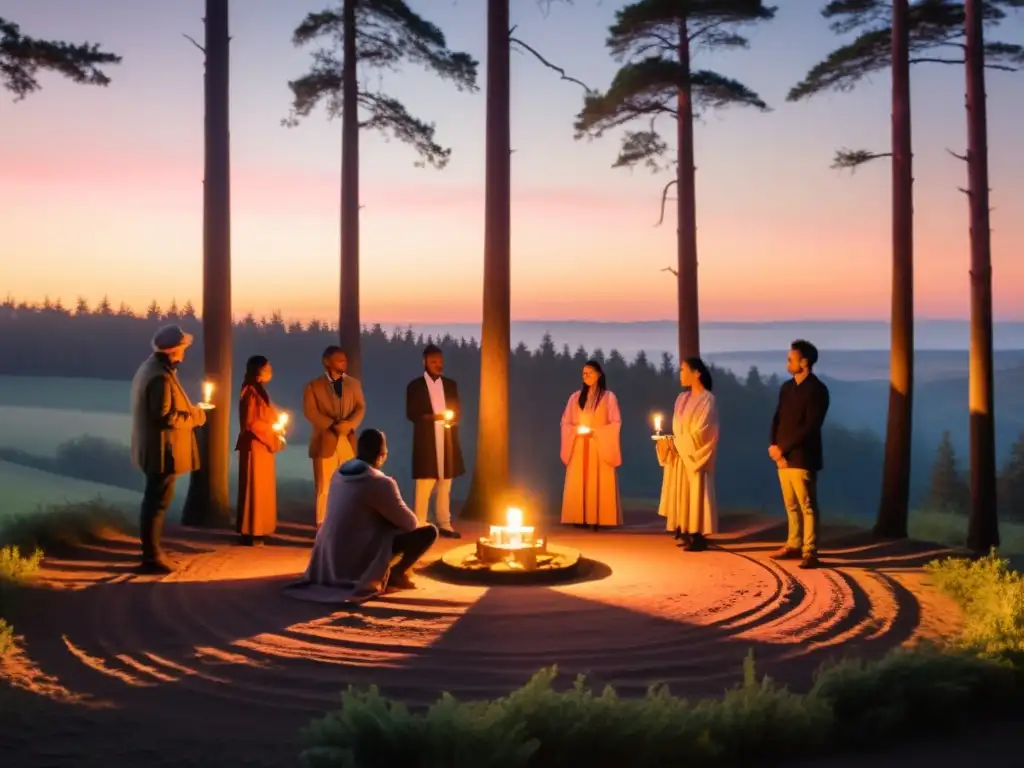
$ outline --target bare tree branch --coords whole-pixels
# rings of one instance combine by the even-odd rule
[[[678,183],[678,179],[673,179],[666,184],[661,195],[660,212],[660,216],[658,221],[654,226],[659,226],[664,222],[666,204],[668,197],[668,190],[674,185]]]
[[[948,154],[949,154],[955,158],[964,162],[968,162],[968,157],[963,154],[959,154],[948,148],[946,150]]]
[[[660,271],[665,272],[669,272],[677,278],[678,278],[678,270],[670,266],[661,269]]]
[[[925,63],[950,64],[961,65],[965,63],[965,59],[956,59],[934,58],[924,57],[922,58],[914,58],[910,60],[910,64]],[[1012,66],[989,63],[985,63],[985,69],[1007,72],[1017,72],[1018,68]]]
[[[874,160],[886,157],[893,157],[891,152],[878,153],[865,150],[853,150],[845,148],[836,151],[832,163],[830,167],[837,170],[851,170],[852,173],[861,165]]]
[[[560,75],[560,79],[577,84],[584,89],[586,93],[593,93],[592,89],[580,80],[568,75],[565,69],[554,64],[548,60],[532,47],[519,39],[511,36],[511,32],[515,30],[510,30],[510,43],[518,46],[522,49],[531,54],[543,65]]]
[[[199,50],[205,55],[206,51],[204,47],[198,43],[195,39],[187,34],[183,33],[182,32],[182,36],[190,42]]]

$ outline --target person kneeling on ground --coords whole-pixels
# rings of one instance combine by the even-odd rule
[[[298,598],[321,602],[363,602],[387,591],[415,588],[408,572],[438,539],[438,529],[432,524],[420,525],[415,514],[405,503],[395,480],[380,470],[388,456],[386,437],[382,431],[367,428],[358,438],[355,458],[345,462],[331,478],[325,520],[318,533],[304,578],[286,588],[287,592]]]

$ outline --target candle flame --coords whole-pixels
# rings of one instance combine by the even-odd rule
[[[444,413],[444,417],[446,421],[451,421],[454,419],[455,415],[454,411],[450,410],[446,410]]]
[[[522,528],[523,518],[523,513],[521,509],[515,508],[508,508],[506,515],[506,523],[508,528],[513,530]]]
[[[654,427],[656,432],[659,433],[662,431],[663,418],[661,414],[655,414],[653,418]]]
[[[579,425],[577,431],[578,434],[583,435],[590,434],[591,430],[589,427],[583,425]]]
[[[214,387],[212,382],[207,381],[203,383],[204,398],[203,402],[208,403],[212,402],[212,395]]]
[[[274,431],[283,432],[289,420],[289,414],[285,412],[281,412],[278,416],[277,422],[273,426]]]

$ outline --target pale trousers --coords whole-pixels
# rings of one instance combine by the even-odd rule
[[[817,555],[817,531],[820,515],[817,497],[816,480],[817,473],[810,470],[787,468],[778,470],[781,489],[788,520],[788,534],[786,548],[793,550],[800,550],[805,555]]]
[[[436,491],[435,504],[435,523],[438,528],[447,529],[452,529],[450,506],[450,497],[452,481],[450,478],[421,478],[415,480],[415,513],[421,526],[428,522],[429,506],[431,495]]]
[[[317,527],[321,526],[324,520],[327,509],[328,494],[331,480],[334,474],[344,462],[354,457],[354,453],[347,438],[343,438],[338,441],[338,445],[334,455],[326,458],[312,458],[316,501],[315,519]]]

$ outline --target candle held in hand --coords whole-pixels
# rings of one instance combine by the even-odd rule
[[[211,410],[215,407],[212,403],[212,395],[214,387],[213,383],[209,381],[203,381],[203,400],[198,405],[198,407],[204,410]]]
[[[454,410],[446,410],[443,415],[444,417],[444,426],[449,429],[452,426],[455,416]]]

